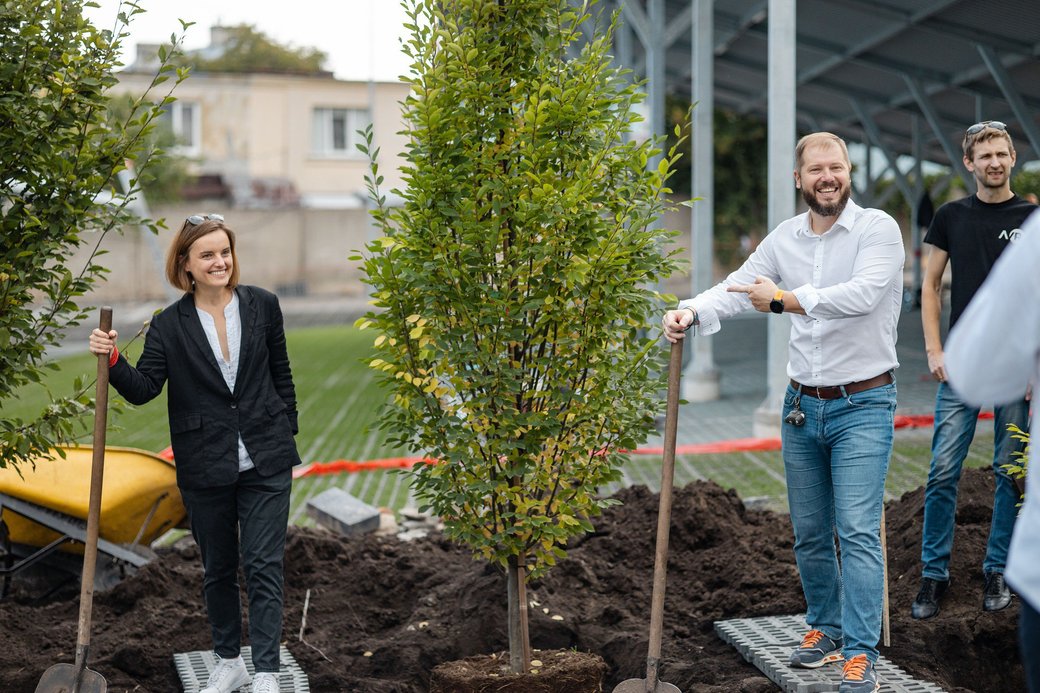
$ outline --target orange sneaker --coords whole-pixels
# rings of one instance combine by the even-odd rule
[[[876,693],[880,687],[873,664],[865,654],[859,654],[846,661],[843,667],[843,677],[837,693]]]
[[[827,636],[819,630],[812,629],[803,638],[800,646],[791,653],[789,663],[791,667],[814,669],[829,663],[843,660],[842,649],[842,642],[840,638],[836,640]]]

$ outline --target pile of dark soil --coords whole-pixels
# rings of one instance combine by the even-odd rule
[[[293,530],[288,543],[284,640],[317,692],[408,693],[426,691],[431,671],[438,663],[506,649],[504,577],[438,536],[411,542],[371,537],[347,539],[316,531]],[[790,521],[784,514],[747,510],[735,493],[711,483],[696,483],[675,491],[661,678],[688,692],[772,691],[778,689],[713,634],[714,620],[796,613],[805,610],[793,557]],[[936,619],[918,623],[908,616],[920,577],[919,554],[923,493],[921,489],[887,505],[887,529],[891,588],[892,646],[881,652],[913,675],[956,692],[1023,691],[1024,681],[1016,647],[1018,603],[999,613],[981,612],[981,566],[988,529],[993,485],[991,472],[966,469],[961,484],[951,588]],[[658,497],[640,486],[619,493],[622,502],[596,521],[596,532],[574,542],[568,558],[532,588],[531,636],[535,648],[590,650],[608,663],[607,690],[623,679],[644,676]],[[201,597],[201,568],[193,546],[172,549],[111,590],[95,595],[90,666],[108,678],[109,690],[164,693],[180,690],[171,655],[210,647]],[[45,604],[32,604],[17,588],[0,608],[0,692],[33,692],[42,672],[52,664],[74,659],[79,594],[74,589]],[[302,641],[299,636],[307,591],[311,594]]]

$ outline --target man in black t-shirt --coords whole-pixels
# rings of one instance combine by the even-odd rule
[[[947,384],[940,328],[942,280],[948,263],[951,267],[951,298],[950,327],[957,321],[1002,252],[1018,238],[1023,221],[1038,207],[1011,192],[1010,177],[1016,154],[1004,122],[985,121],[969,127],[963,140],[964,164],[976,179],[977,193],[944,205],[937,211],[924,241],[931,245],[922,290],[922,318],[929,369],[938,382],[931,461],[925,496],[922,548],[922,576],[920,590],[911,608],[914,619],[930,618],[939,612],[939,601],[950,583],[949,565],[952,549],[958,484],[964,459],[975,433],[979,409],[963,403]],[[991,526],[984,563],[983,610],[996,611],[1008,606],[1012,598],[1003,575],[1019,497],[1015,484],[1001,467],[1013,461],[1011,453],[1022,447],[1006,430],[1010,422],[1027,431],[1029,403],[1024,400],[995,407],[994,469],[996,482]]]

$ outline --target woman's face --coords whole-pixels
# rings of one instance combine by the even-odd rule
[[[233,263],[230,240],[226,232],[218,229],[199,238],[190,246],[185,264],[185,269],[195,282],[196,290],[208,288],[222,288],[227,286],[232,273]]]

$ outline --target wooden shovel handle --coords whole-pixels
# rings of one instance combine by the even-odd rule
[[[92,459],[87,527],[81,583],[80,605],[76,659],[77,669],[86,665],[90,639],[92,604],[97,555],[106,438],[109,373],[109,355],[99,354],[97,363],[96,400],[94,423]],[[99,329],[107,334],[112,329],[112,309],[106,306],[101,308]]]
[[[657,686],[662,644],[664,606],[666,587],[667,564],[678,416],[679,393],[684,343],[680,341],[672,344],[669,365],[663,457],[656,545],[647,669],[647,691],[653,691]]]

